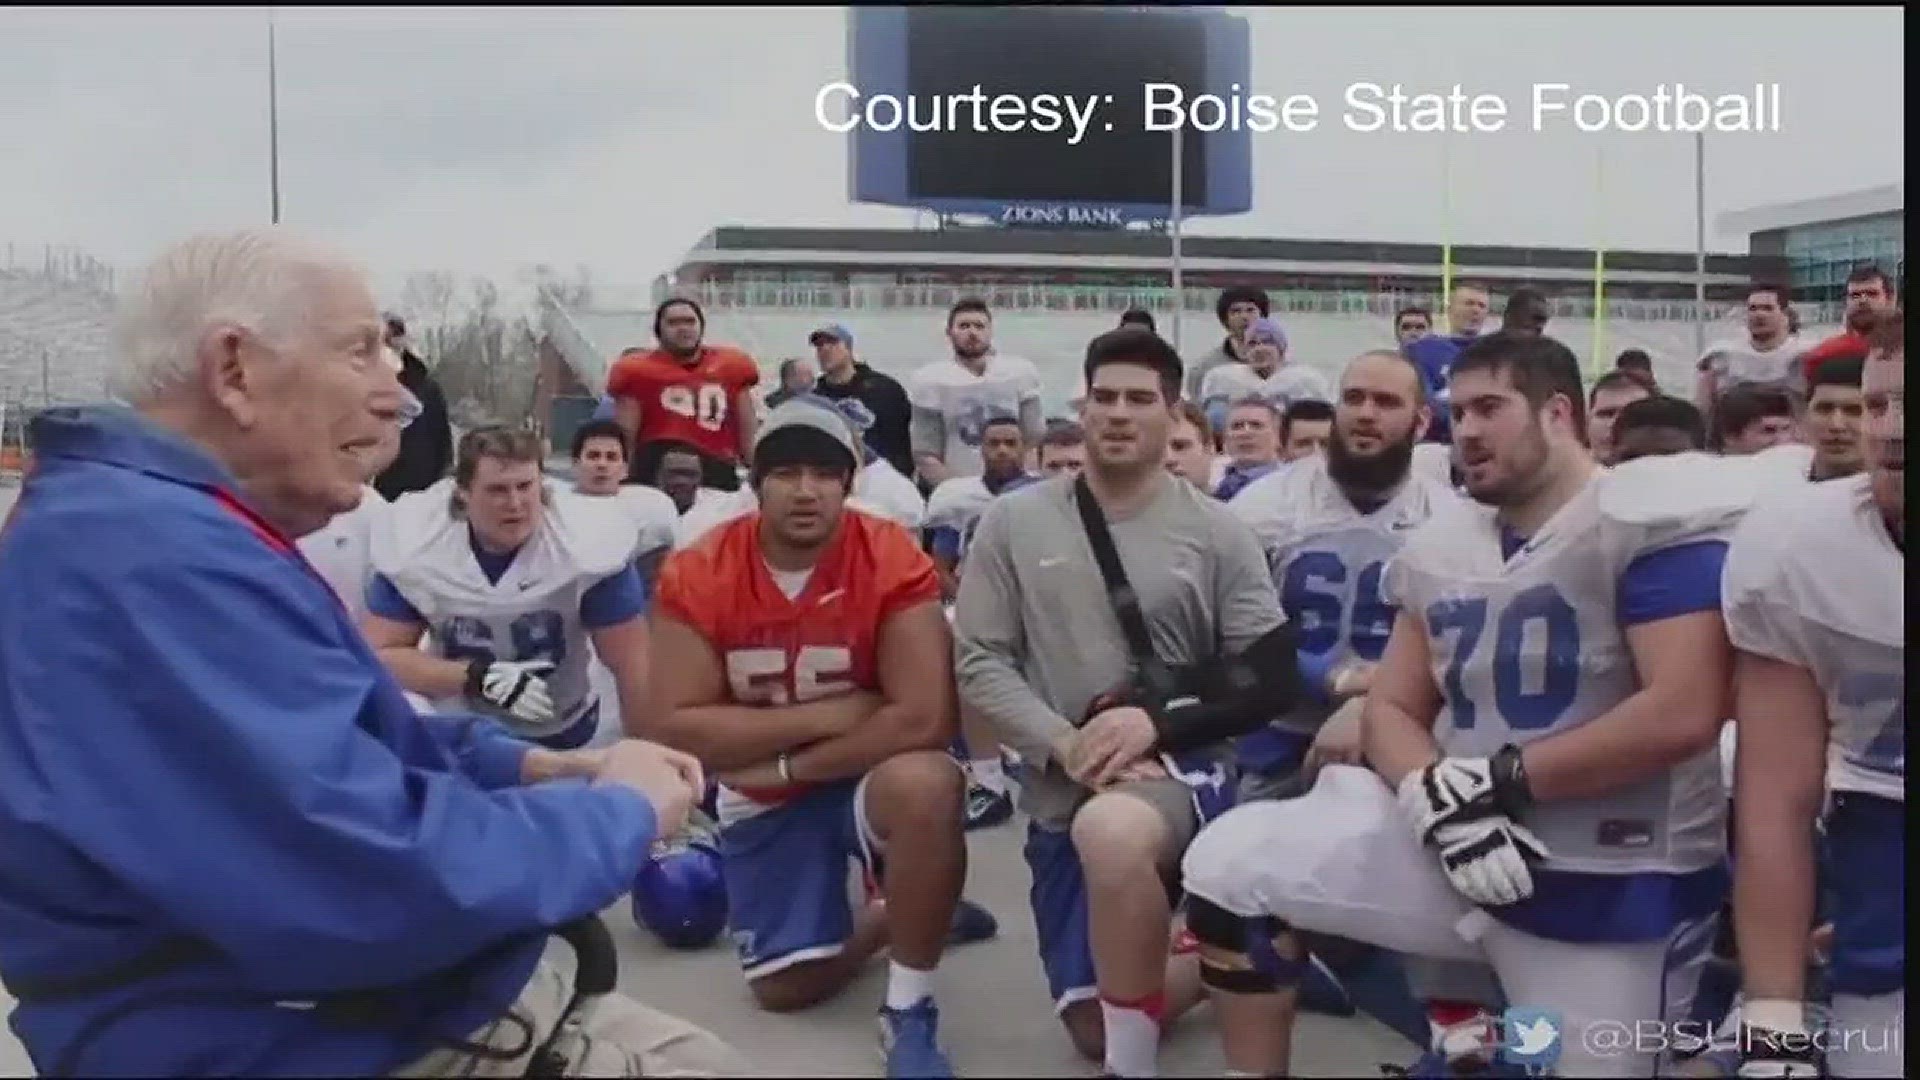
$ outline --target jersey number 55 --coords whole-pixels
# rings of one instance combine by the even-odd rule
[[[782,706],[803,703],[855,690],[851,650],[841,646],[818,646],[808,645],[793,652],[780,648],[748,648],[729,651],[724,659],[728,680],[734,700],[740,704]]]

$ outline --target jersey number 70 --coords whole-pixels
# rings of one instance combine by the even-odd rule
[[[1578,693],[1580,638],[1576,613],[1553,585],[1544,583],[1518,593],[1503,607],[1496,624],[1492,668],[1495,705],[1500,718],[1511,730],[1526,731],[1550,729],[1573,703]],[[1488,619],[1488,598],[1449,599],[1431,604],[1426,613],[1428,633],[1432,638],[1458,633],[1442,688],[1451,709],[1452,724],[1455,730],[1470,730],[1477,722],[1476,703],[1464,687],[1463,672],[1479,645]],[[1522,664],[1526,635],[1530,627],[1546,635],[1537,690],[1528,691]]]
[[[1874,716],[1885,717],[1876,723],[1872,738],[1861,751],[1848,755],[1854,764],[1871,771],[1904,776],[1905,723],[1904,675],[1896,673],[1855,673],[1840,679],[1837,689],[1838,704],[1844,708],[1857,710],[1871,721]]]

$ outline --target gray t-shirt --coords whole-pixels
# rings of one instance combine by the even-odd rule
[[[1087,793],[1053,761],[1052,741],[1078,725],[1092,699],[1125,683],[1131,667],[1126,640],[1110,604],[1075,504],[1073,481],[1061,476],[994,499],[981,517],[964,565],[955,610],[956,664],[960,698],[990,721],[1030,768],[1022,788],[1023,809],[1041,825],[1062,828]],[[1171,476],[1160,476],[1161,491],[1143,511],[1109,524],[1125,573],[1136,592],[1158,657],[1180,666],[1239,652],[1284,622],[1261,547],[1252,530],[1215,500]]]

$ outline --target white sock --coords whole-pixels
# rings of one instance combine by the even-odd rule
[[[1006,795],[1008,788],[1008,781],[1002,763],[998,757],[987,759],[975,759],[968,764],[975,784],[999,795]]]
[[[1105,1070],[1111,1074],[1120,1077],[1145,1078],[1157,1076],[1157,1054],[1160,1032],[1158,1023],[1143,1010],[1113,1005],[1103,1000],[1101,1004],[1105,1038]]]
[[[921,971],[905,967],[897,961],[889,961],[889,972],[885,996],[885,1006],[890,1009],[903,1010],[932,997],[932,987],[933,971]]]

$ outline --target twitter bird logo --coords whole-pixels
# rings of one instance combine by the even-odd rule
[[[1556,1013],[1537,1009],[1509,1008],[1503,1015],[1501,1057],[1508,1062],[1525,1068],[1537,1075],[1552,1067],[1559,1059],[1561,1047],[1561,1017]]]

